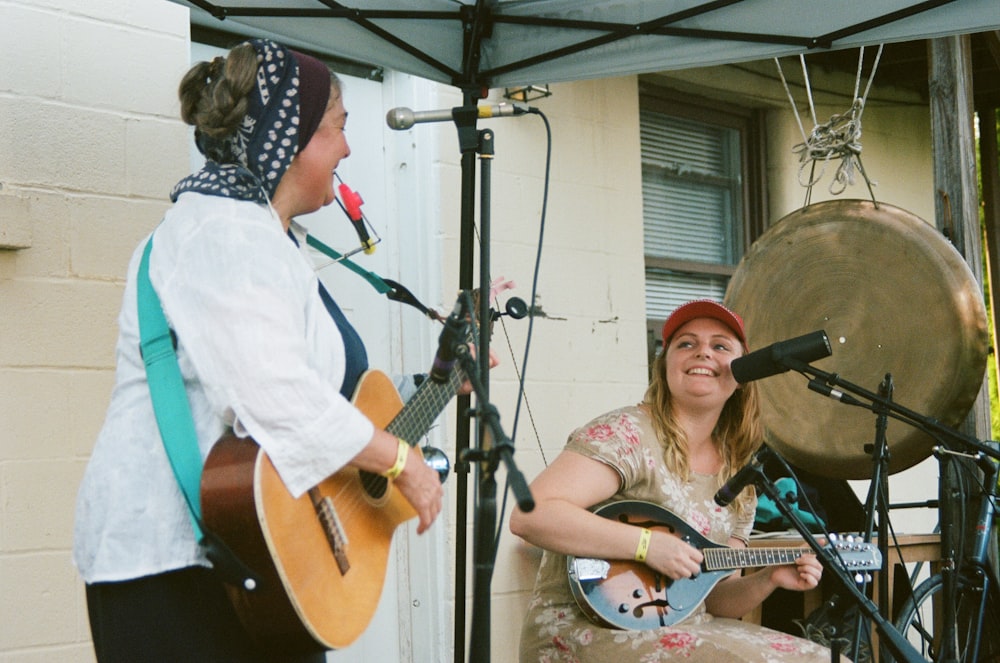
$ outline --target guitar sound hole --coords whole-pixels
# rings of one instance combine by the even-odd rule
[[[360,470],[359,474],[362,485],[365,491],[374,499],[378,499],[384,496],[387,490],[388,483],[388,479],[380,475]]]

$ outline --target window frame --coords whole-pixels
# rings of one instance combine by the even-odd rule
[[[710,124],[736,130],[739,136],[741,181],[741,203],[738,208],[742,216],[742,245],[732,265],[678,259],[644,254],[644,268],[665,270],[696,275],[733,277],[743,254],[766,229],[767,208],[766,167],[766,111],[761,108],[744,105],[737,101],[715,99],[677,90],[663,85],[640,80],[639,89],[639,110],[648,110],[692,121]],[[665,319],[661,317],[651,317],[647,315],[647,343],[650,367],[661,342],[659,334]]]

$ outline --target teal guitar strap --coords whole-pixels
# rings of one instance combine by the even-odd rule
[[[139,267],[137,283],[137,298],[140,333],[140,349],[146,369],[148,383],[156,420],[169,461],[187,504],[196,538],[215,568],[227,582],[252,590],[258,586],[259,579],[223,542],[204,527],[201,516],[200,487],[203,464],[197,441],[197,436],[174,346],[174,337],[168,325],[159,299],[150,282],[148,271],[152,240],[151,236],[145,247]]]
[[[319,251],[365,279],[378,293],[384,294],[391,300],[410,305],[416,308],[422,313],[433,320],[444,321],[441,316],[421,303],[410,291],[401,284],[395,281],[383,278],[373,272],[364,269],[321,241],[308,234],[306,238],[307,245]]]
[[[137,284],[138,315],[140,332],[140,350],[146,369],[149,388],[157,423],[171,466],[188,506],[195,534],[200,543],[205,536],[201,525],[200,484],[203,464],[197,442],[197,436],[174,346],[174,341],[157,295],[150,282],[148,271],[150,254],[153,242],[151,236],[147,243],[140,263]]]
[[[376,274],[361,267],[335,250],[311,235],[307,235],[306,240],[307,244],[343,265],[363,278],[370,284],[381,294],[385,294],[390,293],[393,289],[389,284]]]

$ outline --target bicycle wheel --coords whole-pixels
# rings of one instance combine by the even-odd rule
[[[983,582],[979,579],[958,576],[956,580],[957,651],[959,663],[1000,663],[1000,634],[997,627],[1000,623],[1000,608],[997,604],[995,590],[990,597],[984,596]],[[927,660],[938,661],[941,650],[941,635],[943,615],[941,591],[943,587],[943,577],[937,573],[921,583],[903,606],[895,623],[896,628]],[[973,647],[977,634],[979,638],[977,657],[973,658]],[[978,620],[982,609],[982,621]]]

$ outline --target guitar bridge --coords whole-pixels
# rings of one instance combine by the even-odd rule
[[[345,575],[350,568],[347,552],[348,539],[337,514],[336,509],[331,498],[325,497],[318,499],[320,493],[314,488],[309,491],[311,496],[324,533],[336,561],[341,575]]]

